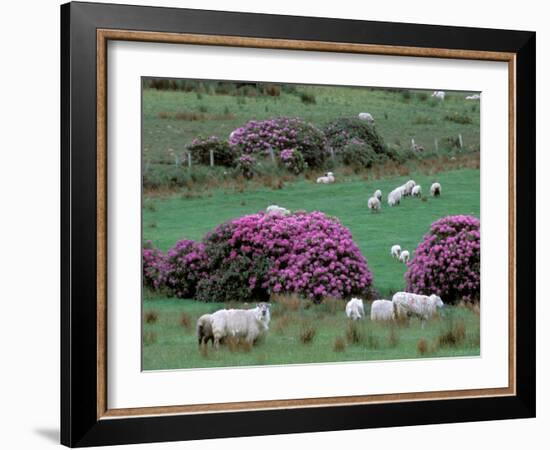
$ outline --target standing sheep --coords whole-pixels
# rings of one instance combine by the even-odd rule
[[[203,344],[207,345],[210,339],[214,345],[214,338],[212,330],[211,314],[203,314],[197,321],[196,331],[198,340],[199,347]]]
[[[415,185],[417,186],[414,186],[411,193],[413,197],[421,197],[422,195],[422,190],[420,185]]]
[[[375,191],[373,195],[375,197],[380,201],[382,201],[382,193],[380,189],[379,189]]]
[[[365,314],[364,315],[364,310],[363,303],[362,299],[357,298],[353,298],[347,302],[345,310],[347,317],[352,320],[359,320],[363,318]]]
[[[271,205],[267,207],[266,211],[268,215],[278,214],[279,215],[283,215],[285,216],[290,214],[290,210],[284,208],[277,205]]]
[[[255,308],[246,310],[236,309],[223,309],[217,311],[211,315],[212,332],[214,340],[214,347],[219,348],[220,340],[228,336],[239,338],[243,338],[247,343],[252,344],[263,334],[267,332],[270,319],[270,306],[266,303],[259,303]]]
[[[317,178],[316,182],[319,184],[330,184],[335,182],[335,178],[332,172],[327,172],[324,176],[320,177]]]
[[[395,316],[394,305],[392,301],[386,300],[375,300],[371,306],[371,310],[370,319],[373,321],[387,321],[394,320]]]
[[[370,124],[374,124],[374,119],[372,115],[370,113],[366,112],[362,112],[358,114],[358,119],[367,121]]]
[[[392,257],[397,259],[399,258],[401,253],[401,246],[396,244],[391,247],[391,255]]]
[[[408,250],[403,250],[400,255],[399,260],[404,263],[407,264],[410,258],[410,254]]]
[[[436,182],[434,182],[431,186],[430,191],[432,196],[437,197],[441,195],[441,187],[440,183]]]
[[[401,189],[400,188],[396,188],[388,194],[388,203],[390,207],[392,207],[400,204],[402,193]]]
[[[442,299],[438,296],[433,294],[429,296],[422,295],[405,292],[399,292],[393,295],[392,300],[397,318],[405,318],[411,316],[419,317],[423,321],[427,320],[433,317],[438,309],[444,306]]]
[[[411,195],[413,189],[416,185],[415,181],[413,180],[408,180],[402,187],[402,192],[404,196],[408,196]]]
[[[379,199],[375,197],[370,197],[368,201],[368,207],[371,211],[372,212],[377,212],[380,210],[381,206],[381,204]]]
[[[432,97],[436,97],[435,98],[440,100],[443,101],[445,100],[445,95],[446,95],[444,91],[435,91],[432,93]]]

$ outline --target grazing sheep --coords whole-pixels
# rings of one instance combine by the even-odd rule
[[[401,188],[396,188],[388,194],[388,203],[390,207],[392,207],[400,204],[401,199],[402,195],[402,191]]]
[[[199,347],[203,344],[207,345],[210,339],[214,345],[214,338],[212,330],[211,314],[203,314],[197,321],[196,331],[197,333]]]
[[[394,320],[395,316],[394,305],[392,301],[386,300],[375,300],[371,306],[371,310],[370,319],[373,321],[387,321]]]
[[[214,346],[218,349],[220,340],[228,336],[239,338],[243,338],[247,343],[252,344],[263,334],[267,332],[270,319],[270,305],[266,303],[260,303],[254,308],[245,310],[241,309],[223,309],[211,314],[212,331],[214,339]]]
[[[364,120],[368,122],[370,124],[374,124],[374,119],[372,115],[370,113],[366,112],[363,112],[359,113],[358,117],[360,120]]]
[[[465,99],[468,100],[480,100],[481,96],[480,94],[474,94],[472,95],[466,96]]]
[[[393,295],[392,300],[397,318],[405,318],[411,316],[417,316],[423,321],[427,320],[433,317],[438,308],[442,308],[444,304],[442,300],[439,296],[433,294],[429,296],[422,295],[405,292],[399,292]]]
[[[443,91],[435,91],[432,93],[432,97],[434,97],[442,101],[445,99],[445,92]]]
[[[434,182],[431,186],[430,191],[432,196],[440,196],[441,194],[441,187],[440,183],[436,182]]]
[[[359,320],[363,318],[365,314],[364,315],[364,310],[363,303],[362,299],[357,298],[353,298],[347,302],[345,310],[347,317],[352,320]]]
[[[421,197],[422,195],[422,190],[420,185],[415,185],[417,186],[414,186],[411,193],[413,197]]]
[[[316,182],[319,184],[328,184],[333,183],[336,181],[332,172],[327,172],[324,176],[317,178]]]
[[[382,199],[382,193],[380,189],[379,189],[374,192],[373,196],[377,198],[381,201]]]
[[[290,215],[290,210],[284,208],[277,205],[269,205],[266,210],[267,214],[271,215],[273,214],[282,215],[287,216],[285,215]]]
[[[410,254],[408,250],[403,250],[400,255],[399,260],[404,263],[407,264],[410,258]]]
[[[394,258],[399,258],[401,253],[401,246],[396,244],[391,247],[391,256]]]
[[[368,200],[368,208],[373,212],[377,212],[379,211],[381,207],[381,203],[379,199],[376,197],[370,197]]]
[[[402,186],[403,190],[403,194],[404,196],[408,196],[411,195],[413,189],[416,185],[415,181],[413,180],[409,180]]]

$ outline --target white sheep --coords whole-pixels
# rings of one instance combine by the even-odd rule
[[[380,189],[378,189],[374,192],[373,196],[377,198],[381,201],[382,199],[382,193]]]
[[[432,196],[440,196],[441,194],[441,187],[440,183],[436,182],[434,182],[431,186],[430,191]]]
[[[435,91],[432,93],[432,97],[434,97],[442,101],[445,99],[445,95],[446,95],[444,91]]]
[[[319,184],[328,184],[333,183],[335,182],[335,178],[332,172],[327,172],[324,176],[317,178],[316,182]]]
[[[221,339],[229,336],[244,339],[247,343],[252,344],[263,334],[267,332],[270,319],[270,306],[266,303],[260,303],[254,308],[245,310],[241,309],[225,309],[219,310],[212,314],[210,319],[212,327],[212,332],[214,340],[214,346],[218,348]]]
[[[401,246],[396,244],[391,247],[391,255],[392,257],[397,259],[400,257],[401,251]]]
[[[415,185],[413,188],[411,193],[413,197],[421,197],[422,193],[421,185]]]
[[[196,330],[198,341],[199,347],[203,344],[207,344],[210,339],[214,344],[214,338],[212,330],[211,314],[203,314],[197,321]]]
[[[387,321],[394,320],[395,316],[394,305],[392,301],[386,300],[375,300],[371,306],[370,319],[373,321]]]
[[[392,207],[400,204],[401,199],[402,195],[402,191],[401,188],[396,188],[388,194],[388,205]]]
[[[402,191],[402,195],[407,196],[411,195],[413,189],[416,185],[416,182],[413,180],[408,180],[402,187],[401,185]]]
[[[465,99],[468,100],[480,100],[481,96],[480,94],[474,94],[472,95],[466,96]]]
[[[379,199],[376,197],[370,197],[368,200],[368,208],[373,212],[377,212],[379,211],[381,207],[381,203]]]
[[[347,302],[345,310],[347,317],[352,320],[359,320],[363,318],[365,314],[364,315],[364,310],[363,303],[362,299],[357,298],[353,298]]]
[[[422,295],[405,292],[399,292],[393,295],[392,301],[394,305],[395,314],[399,318],[405,318],[411,316],[415,316],[424,321],[433,317],[437,310],[445,305],[439,296],[433,294],[429,296]]]
[[[408,250],[403,250],[400,255],[399,260],[404,263],[407,264],[410,258],[410,254]]]
[[[275,214],[278,215],[282,215],[287,216],[285,215],[290,215],[290,210],[284,208],[277,205],[269,205],[266,210],[267,214],[271,215]]]
[[[368,122],[369,124],[373,124],[374,123],[374,119],[372,115],[370,113],[366,112],[362,112],[360,113],[359,113],[358,117],[360,120],[364,120]]]

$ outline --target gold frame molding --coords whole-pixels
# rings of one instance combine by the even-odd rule
[[[516,102],[516,53],[380,45],[254,38],[227,36],[150,32],[107,29],[97,29],[97,353],[97,419],[102,420],[126,417],[226,412],[367,404],[505,396],[516,396],[516,178]],[[499,61],[508,63],[509,81],[509,149],[509,219],[508,223],[509,269],[509,297],[508,387],[500,388],[440,391],[412,393],[275,400],[192,405],[156,406],[136,408],[109,409],[107,402],[107,217],[107,45],[110,40],[260,48],[387,55],[396,56],[423,57]]]

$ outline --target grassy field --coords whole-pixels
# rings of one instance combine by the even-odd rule
[[[422,357],[450,357],[479,355],[479,314],[462,307],[447,307],[442,318],[433,319],[422,328],[419,320],[413,319],[407,324],[374,323],[369,320],[351,323],[344,315],[344,301],[326,305],[312,305],[307,308],[292,309],[277,303],[272,306],[272,317],[269,333],[253,347],[223,345],[216,351],[209,345],[207,349],[199,350],[195,333],[195,323],[199,316],[228,306],[223,304],[197,302],[189,300],[161,299],[150,299],[144,301],[143,350],[143,370],[255,365],[404,359]]]
[[[442,184],[443,194],[440,198],[426,196],[426,201],[406,197],[398,207],[390,208],[384,200],[381,213],[371,213],[367,208],[367,200],[375,189],[381,189],[385,196],[394,187],[403,183],[411,177],[421,184],[426,195],[435,176],[420,174],[412,174],[406,177],[395,177],[373,181],[356,179],[330,185],[319,185],[307,180],[287,184],[281,191],[267,188],[246,189],[242,192],[215,190],[200,198],[187,198],[183,195],[145,200],[143,211],[143,240],[151,240],[153,244],[164,251],[180,239],[199,240],[209,231],[219,224],[230,219],[264,210],[269,204],[277,204],[293,210],[320,211],[339,218],[343,224],[351,230],[354,240],[367,260],[374,277],[374,285],[383,297],[404,288],[403,275],[406,267],[389,257],[390,247],[394,244],[399,244],[412,253],[433,221],[446,215],[467,214],[479,217],[480,198],[479,185],[479,171],[472,168],[439,173],[436,178]]]
[[[466,149],[479,150],[479,102],[467,101],[464,92],[448,92],[444,102],[432,99],[427,91],[394,92],[389,90],[337,87],[299,86],[299,91],[315,96],[315,104],[304,104],[299,96],[283,92],[280,97],[239,97],[228,95],[201,94],[194,92],[143,90],[143,139],[144,157],[146,161],[172,161],[167,150],[172,149],[177,153],[182,152],[195,137],[215,135],[225,139],[231,131],[252,119],[260,120],[277,116],[300,117],[321,127],[331,120],[341,116],[355,116],[360,112],[369,111],[376,120],[376,126],[386,143],[408,150],[412,138],[427,150],[434,150],[434,139],[438,139],[441,146],[444,138],[462,135]],[[458,123],[447,118],[457,114],[472,123]]]

